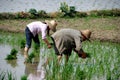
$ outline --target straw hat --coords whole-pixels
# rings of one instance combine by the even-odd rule
[[[54,20],[52,20],[48,21],[50,20],[45,20],[45,21],[51,30],[54,32],[56,31],[57,22]]]
[[[91,35],[91,31],[89,30],[82,30],[81,32],[86,38],[86,39],[90,41],[89,39]]]

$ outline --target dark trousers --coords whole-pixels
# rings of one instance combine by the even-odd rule
[[[54,48],[55,54],[58,55],[59,55],[59,52],[57,48],[54,40],[52,36],[51,38],[53,42],[53,44],[52,44]]]
[[[30,48],[31,46],[32,40],[32,38],[36,45],[37,44],[39,46],[40,46],[40,42],[39,39],[38,34],[34,36],[33,35],[27,26],[25,30],[26,40],[26,47]]]

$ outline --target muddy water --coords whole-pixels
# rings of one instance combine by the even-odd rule
[[[6,71],[12,72],[12,74],[18,79],[16,80],[21,80],[21,76],[26,75],[28,76],[28,79],[32,80],[34,77],[34,80],[42,80],[45,76],[45,71],[43,65],[45,63],[46,59],[46,56],[45,58],[43,53],[45,49],[43,48],[41,48],[39,53],[40,55],[35,58],[32,64],[24,64],[23,50],[18,50],[17,60],[5,60],[5,59],[8,53],[9,55],[10,53],[10,52],[13,47],[9,45],[4,44],[0,44],[0,70],[3,71],[8,72]],[[32,51],[31,49],[30,53]]]

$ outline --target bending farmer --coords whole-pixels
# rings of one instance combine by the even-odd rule
[[[91,35],[91,31],[89,30],[83,30],[81,31],[73,29],[62,29],[58,31],[57,31],[53,34],[51,36],[52,40],[54,44],[54,48],[55,52],[57,55],[58,60],[59,62],[63,54],[66,56],[66,63],[68,61],[69,57],[71,54],[72,50],[73,50],[77,53],[79,57],[84,58],[88,57],[87,56],[87,55],[82,49],[82,42],[88,40],[89,40],[89,39]]]
[[[46,43],[48,48],[51,48],[51,46],[48,40],[47,39],[46,34],[50,35],[49,34],[49,32],[51,29],[54,33],[56,30],[57,22],[54,20],[49,20],[51,21],[47,20],[43,21],[45,22],[38,21],[29,23],[26,28],[25,30],[26,38],[26,45],[24,49],[25,53],[24,51],[24,56],[26,60],[28,57],[28,53],[30,46],[31,48],[32,38],[34,42],[38,45],[40,45],[40,40],[39,42],[38,34],[40,33],[42,37],[42,40]]]

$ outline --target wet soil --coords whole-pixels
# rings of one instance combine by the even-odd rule
[[[93,40],[108,41],[118,43],[120,43],[120,17],[115,17],[117,18],[101,18],[85,19],[58,19],[57,22],[58,20],[58,24],[57,28],[58,30],[62,28],[67,28],[82,29],[90,29],[92,32],[91,39]],[[19,21],[15,20],[11,20],[7,21],[7,20],[3,22],[7,22],[5,23],[1,23],[0,26],[0,31],[14,32],[17,33],[24,33],[24,28],[25,30],[26,24],[27,24],[33,21],[36,21],[34,20],[29,20],[25,21],[21,20],[22,21],[18,20]],[[15,25],[12,24],[12,25],[9,23],[14,23]],[[15,26],[17,25],[18,27]],[[16,25],[15,23],[16,21]]]

